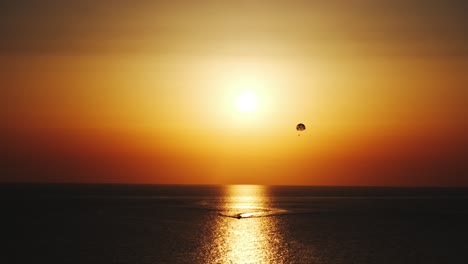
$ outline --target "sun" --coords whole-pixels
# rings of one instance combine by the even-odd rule
[[[256,109],[257,105],[257,99],[256,94],[250,91],[245,91],[240,94],[237,99],[237,107],[239,111],[244,112],[252,112]]]

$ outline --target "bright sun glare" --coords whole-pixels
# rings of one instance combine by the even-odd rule
[[[255,93],[248,91],[247,91],[240,94],[237,99],[237,106],[240,111],[245,112],[250,112],[254,111],[257,105],[257,99]]]

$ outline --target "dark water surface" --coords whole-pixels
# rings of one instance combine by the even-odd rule
[[[468,188],[375,188],[353,187],[222,186],[112,185],[18,184],[1,184],[0,188],[3,252],[0,257],[0,263],[366,263],[468,263]]]

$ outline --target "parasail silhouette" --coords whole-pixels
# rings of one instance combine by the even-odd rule
[[[296,125],[296,129],[298,132],[298,136],[300,136],[300,132],[306,130],[306,126],[302,123],[300,123]]]

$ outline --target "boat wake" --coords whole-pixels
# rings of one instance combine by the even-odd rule
[[[272,209],[260,208],[254,211],[232,211],[234,210],[223,211],[219,213],[220,216],[234,218],[239,219],[248,218],[269,217],[284,214],[288,211],[285,210],[273,208]]]

